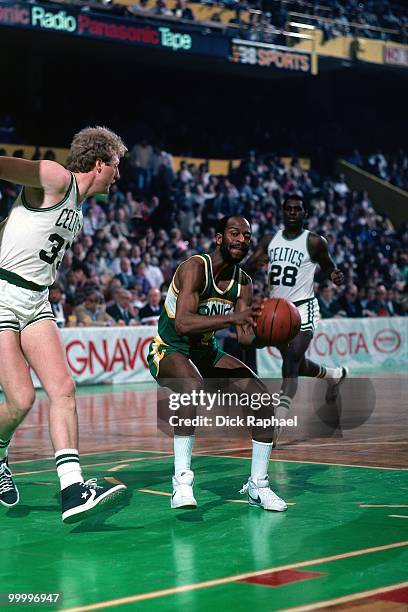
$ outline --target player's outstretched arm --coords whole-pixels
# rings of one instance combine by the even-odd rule
[[[199,299],[199,295],[204,285],[204,264],[198,260],[191,259],[178,268],[177,278],[179,290],[177,301],[175,320],[175,331],[180,335],[195,335],[227,328],[232,325],[237,325],[252,324],[254,315],[260,310],[256,307],[248,308],[240,312],[235,312],[225,315],[206,316],[197,314]]]
[[[0,156],[0,179],[26,186],[31,188],[43,190],[47,195],[57,195],[65,193],[71,181],[71,173],[61,165],[56,162],[48,160],[33,161],[12,157]]]
[[[267,248],[272,238],[272,234],[266,234],[260,240],[254,253],[250,256],[246,262],[242,267],[250,275],[254,273],[266,262],[267,254]]]
[[[344,276],[340,269],[336,267],[334,262],[329,253],[327,242],[323,237],[316,234],[310,234],[308,247],[312,260],[318,264],[323,272],[331,279],[334,284],[339,285],[343,284],[344,280]]]

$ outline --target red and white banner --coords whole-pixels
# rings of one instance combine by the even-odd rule
[[[320,364],[330,366],[346,366],[357,371],[405,371],[408,366],[408,353],[407,342],[408,318],[400,317],[393,318],[339,319],[323,320],[319,322],[307,353],[307,357]],[[257,357],[258,375],[265,377],[281,373],[281,359],[279,351],[274,346],[257,351]]]
[[[330,366],[344,365],[361,372],[368,371],[405,371],[408,367],[407,331],[408,325],[408,318],[397,317],[392,318],[358,319],[338,319],[324,320],[319,323],[306,356],[319,363]],[[116,383],[127,383],[153,381],[148,368],[147,357],[150,342],[156,334],[156,326],[142,326],[141,327],[95,328],[74,328],[61,330],[69,366],[76,382],[91,384],[103,382]],[[281,360],[279,351],[274,347],[257,350],[257,363],[259,375],[264,377],[281,375]],[[35,386],[40,386],[39,381],[33,376]]]
[[[62,338],[65,346],[68,363],[73,376],[76,382],[81,384],[110,383],[130,383],[142,381],[153,381],[148,368],[147,360],[148,348],[158,329],[154,326],[141,326],[139,327],[95,328],[70,328],[61,330]],[[33,376],[35,386],[40,386],[39,381]]]

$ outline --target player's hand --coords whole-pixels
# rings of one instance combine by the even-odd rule
[[[253,304],[250,308],[234,313],[233,322],[234,325],[251,325],[252,327],[256,327],[256,319],[261,314],[262,306],[258,304]]]
[[[338,286],[343,284],[344,282],[344,276],[340,269],[336,268],[335,268],[330,275],[330,278],[334,284]]]

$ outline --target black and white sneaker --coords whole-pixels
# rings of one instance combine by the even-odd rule
[[[348,375],[349,371],[347,367],[342,367],[342,373],[340,378],[336,379],[328,379],[327,382],[328,386],[325,399],[326,403],[330,403],[335,401],[337,399],[340,385],[342,384]]]
[[[11,507],[15,505],[19,502],[19,493],[17,488],[13,480],[10,468],[9,469],[7,457],[6,459],[0,461],[0,503],[7,507]]]
[[[62,519],[64,523],[75,523],[101,511],[114,504],[125,492],[127,488],[122,484],[111,487],[106,487],[97,485],[97,478],[92,478],[83,483],[74,483],[61,491]]]
[[[259,478],[256,480],[249,478],[247,483],[245,483],[240,491],[240,494],[247,494],[249,505],[258,507],[270,511],[277,511],[279,512],[287,510],[287,503],[277,495],[270,489],[268,475],[264,478]]]

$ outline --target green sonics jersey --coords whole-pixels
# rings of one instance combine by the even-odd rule
[[[208,254],[191,256],[203,260],[205,272],[205,285],[200,293],[197,314],[205,316],[211,316],[226,315],[234,310],[235,304],[240,295],[243,273],[239,267],[235,265],[231,281],[223,292],[215,285],[211,258]],[[187,355],[191,348],[207,350],[211,347],[216,345],[215,332],[211,331],[193,336],[181,336],[176,333],[174,324],[178,294],[179,292],[175,284],[176,271],[173,277],[158,324],[158,340],[177,349]]]

